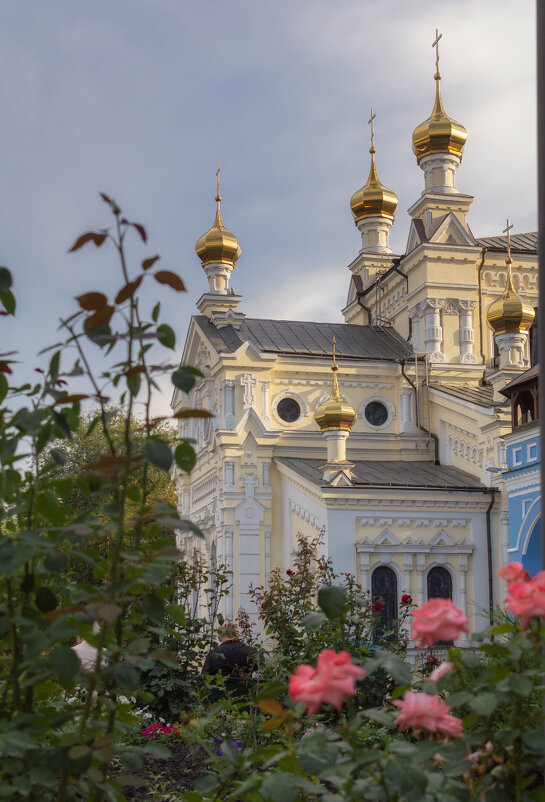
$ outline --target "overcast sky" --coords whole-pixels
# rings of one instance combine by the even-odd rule
[[[160,289],[149,297],[163,299],[166,319],[175,326],[181,351],[190,316],[207,284],[193,245],[213,222],[216,162],[220,161],[223,222],[235,233],[243,250],[231,283],[244,298],[240,310],[253,317],[340,321],[348,287],[348,266],[362,245],[349,210],[349,197],[368,178],[369,108],[374,107],[378,177],[399,196],[399,209],[390,240],[396,253],[404,252],[409,223],[406,211],[423,190],[423,175],[411,150],[411,130],[431,113],[434,96],[434,40],[436,26],[443,34],[440,45],[443,100],[447,113],[465,125],[469,138],[456,182],[461,191],[475,196],[469,222],[476,237],[500,234],[509,215],[517,233],[536,229],[535,3],[524,0],[476,0],[403,2],[399,0],[223,0],[4,0],[0,8],[0,199],[1,263],[13,270],[18,306],[16,322],[2,318],[0,350],[17,346],[22,356],[21,377],[37,364],[36,351],[56,338],[57,319],[73,310],[73,295],[100,288],[113,292],[121,286],[111,258],[90,246],[74,255],[66,252],[80,232],[110,224],[99,190],[116,198],[128,216],[147,225],[151,245],[136,257],[161,253],[165,265],[181,272],[189,291],[183,296]]]

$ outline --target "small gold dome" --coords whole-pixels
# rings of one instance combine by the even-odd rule
[[[415,128],[412,137],[413,149],[419,165],[422,158],[432,153],[449,153],[457,156],[461,159],[467,137],[467,131],[464,126],[452,119],[446,114],[442,103],[440,91],[440,83],[441,75],[437,71],[435,75],[436,85],[436,94],[434,107],[431,116]]]
[[[363,219],[373,217],[382,217],[393,221],[397,209],[398,199],[394,192],[380,183],[377,174],[374,155],[376,150],[373,145],[370,149],[371,159],[371,164],[369,176],[365,185],[353,194],[350,201],[350,205],[356,224]]]
[[[203,266],[212,263],[219,263],[228,264],[234,266],[241,254],[241,250],[238,242],[234,234],[225,227],[222,220],[220,206],[221,197],[218,193],[215,199],[217,204],[217,208],[216,215],[213,226],[197,240],[195,250],[202,263]]]
[[[512,263],[510,257],[507,261],[507,280],[505,290],[499,298],[492,302],[487,311],[487,318],[488,324],[495,334],[500,334],[524,332],[528,332],[535,318],[535,312],[532,306],[521,299],[514,287],[512,277]]]
[[[339,390],[337,375],[338,367],[336,363],[334,354],[331,369],[333,372],[333,385],[332,392],[328,400],[318,406],[315,413],[315,419],[319,426],[322,432],[336,430],[350,431],[354,423],[356,417],[356,413],[350,404],[342,399]]]

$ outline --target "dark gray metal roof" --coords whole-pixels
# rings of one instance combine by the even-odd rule
[[[530,233],[517,234],[511,235],[511,251],[523,253],[537,253],[538,245],[538,232],[528,232]],[[488,250],[497,251],[507,251],[507,236],[496,236],[480,238],[476,240],[481,246],[485,246]]]
[[[464,472],[449,466],[436,465],[432,462],[402,461],[356,461],[352,470],[355,475],[355,485],[373,487],[400,487],[453,490],[483,490],[487,489],[478,479]],[[281,457],[276,459],[315,485],[324,486],[323,467],[325,460]]]
[[[218,328],[205,316],[196,316],[195,321],[218,352],[235,351],[245,342],[249,341],[259,350],[265,352],[322,357],[332,355],[332,339],[336,337],[336,354],[340,357],[363,359],[400,361],[405,358],[410,358],[413,353],[412,348],[393,328],[337,323],[323,323],[258,319],[246,318],[238,328],[229,325]]]
[[[537,378],[539,378],[539,365],[535,365],[507,384],[500,392],[509,398],[512,390],[527,382],[533,381]]]
[[[468,385],[447,385],[430,383],[430,388],[435,389],[456,397],[484,407],[498,406],[498,403],[494,404],[493,397],[494,395],[493,388],[488,386]]]

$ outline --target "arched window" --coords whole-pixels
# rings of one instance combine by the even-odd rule
[[[448,570],[440,566],[435,566],[429,571],[427,579],[427,593],[428,599],[437,598],[452,599],[452,578]]]
[[[386,566],[379,566],[373,572],[371,580],[371,591],[374,604],[381,602],[383,606],[380,612],[380,622],[376,632],[376,637],[382,637],[385,633],[393,630],[398,616],[398,602],[397,579],[395,572],[390,568]]]

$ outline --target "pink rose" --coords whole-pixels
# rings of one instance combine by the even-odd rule
[[[413,619],[412,630],[412,637],[418,647],[433,646],[438,640],[449,641],[456,639],[461,632],[468,632],[467,619],[463,612],[452,603],[451,599],[433,598],[411,613]]]
[[[498,575],[509,583],[517,581],[529,581],[531,578],[528,572],[523,567],[521,563],[515,562],[510,562],[498,570]]]
[[[451,671],[453,667],[453,663],[449,662],[443,662],[424,680],[436,682]]]
[[[527,627],[533,618],[545,618],[545,571],[541,571],[534,578],[527,581],[522,580],[509,582],[508,589],[508,594],[504,602],[507,608],[520,618],[523,626]]]
[[[289,695],[296,701],[301,700],[307,702],[307,714],[312,715],[317,712],[321,704],[326,703],[331,704],[340,709],[344,700],[354,695],[356,680],[366,675],[366,671],[352,663],[349,653],[345,651],[338,653],[332,650],[323,649],[318,657],[316,669],[309,665],[299,665],[289,681]]]
[[[396,725],[401,731],[409,729],[416,735],[422,730],[441,733],[449,737],[462,737],[463,731],[461,720],[449,715],[451,708],[442,700],[438,694],[431,695],[414,691],[410,691],[404,694],[403,699],[394,701],[393,705],[399,707],[400,711],[396,718]]]

